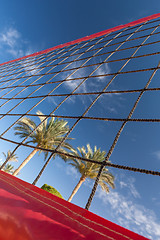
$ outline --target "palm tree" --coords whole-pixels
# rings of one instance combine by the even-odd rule
[[[5,167],[5,166],[8,162],[9,161],[16,161],[17,163],[18,159],[18,158],[16,154],[11,154],[13,153],[9,150],[8,150],[6,155],[3,151],[4,158],[5,156],[5,161],[4,162],[1,166],[0,168],[2,171]]]
[[[3,169],[1,170],[5,172],[6,172],[10,174],[12,174],[14,170],[14,167],[10,164],[6,164],[8,165],[5,165]]]
[[[3,152],[3,153],[5,160],[3,164],[1,166],[2,171],[12,174],[14,170],[14,168],[11,164],[7,164],[7,165],[5,164],[9,161],[16,161],[17,163],[18,159],[18,158],[16,154],[11,154],[13,153],[9,150],[8,149],[7,154]]]
[[[36,147],[41,147],[41,148],[54,150],[61,142],[65,134],[68,132],[69,128],[67,125],[68,122],[62,119],[61,120],[53,118],[52,116],[48,123],[46,117],[42,115],[44,114],[38,110],[37,114],[41,122],[41,124],[37,127],[35,122],[29,118],[25,117],[17,123],[16,127],[14,129],[16,130],[15,135],[19,135],[22,138],[30,137],[30,140],[25,143],[31,143],[36,144],[36,146],[30,154],[14,172],[13,174],[14,176],[18,174],[18,173],[30,160],[37,152],[41,153],[43,151],[39,149]],[[64,153],[68,152],[64,149],[72,150],[73,149],[70,144],[66,141],[63,141],[59,150],[60,151]],[[45,158],[46,159],[48,155],[48,151],[44,150]],[[57,154],[64,160],[66,159],[65,157],[60,154],[56,153]],[[67,140],[69,139],[68,137]],[[54,156],[55,158],[55,153]]]
[[[93,163],[78,159],[76,159],[76,156],[96,161],[103,162],[105,159],[106,152],[104,151],[100,152],[102,151],[95,146],[93,152],[89,144],[87,144],[87,149],[86,151],[85,147],[80,148],[80,147],[77,148],[80,153],[80,155],[76,150],[74,153],[75,158],[71,159],[72,161],[70,164],[78,170],[81,175],[80,179],[78,183],[72,192],[68,200],[70,202],[82,184],[87,178],[95,180],[97,176],[98,172],[100,168],[100,165],[96,163]],[[107,168],[104,168],[100,177],[99,184],[104,191],[109,192],[109,188],[108,185],[113,188],[115,187],[114,182],[114,176],[109,172]]]

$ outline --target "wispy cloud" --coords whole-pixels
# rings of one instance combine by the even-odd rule
[[[79,63],[73,62],[70,66],[70,68],[75,68],[74,72],[73,70],[67,72],[63,74],[63,78],[66,78],[67,80],[75,78],[80,78],[86,75],[85,68],[78,69],[78,67],[82,65],[81,60]],[[83,79],[81,81],[81,79],[79,80],[75,80],[67,81],[64,83],[66,87],[72,91],[75,90],[76,87],[81,83]],[[77,91],[81,91],[86,92],[86,86],[84,82],[77,90]]]
[[[99,98],[98,103],[100,106],[98,110],[99,110],[99,114],[102,114],[104,117],[104,113],[107,114],[111,114],[111,116],[114,116],[116,113],[116,115],[120,113],[124,108],[124,103],[125,103],[123,98],[120,98],[122,97],[118,95],[120,94],[104,94]]]
[[[14,57],[19,57],[23,56],[24,52],[21,47],[21,42],[22,38],[20,33],[19,33],[17,29],[10,27],[12,28],[6,29],[0,33],[0,38],[1,50],[2,50],[7,53]]]
[[[74,179],[79,179],[80,178],[80,174],[78,172],[72,165],[68,165],[64,167],[64,165],[62,161],[55,161],[55,164],[57,168],[62,169],[64,170],[67,175],[72,177]]]
[[[159,161],[160,159],[160,150],[153,152],[153,154]]]
[[[47,101],[50,103],[53,103],[56,107],[58,104],[55,98],[53,97],[47,97]]]
[[[106,79],[106,77],[102,76],[103,77],[98,77],[94,79],[91,78],[86,81],[80,85],[76,91],[77,92],[87,93],[88,92],[102,90],[102,87],[101,87],[103,83]],[[69,67],[73,68],[77,68],[78,71],[74,72],[73,74],[70,72],[65,73],[62,78],[66,78],[68,80],[74,78],[82,78],[83,76],[87,76],[95,69],[92,67],[78,69],[78,67],[83,63],[79,62],[78,64],[75,62]],[[71,92],[76,89],[79,84],[84,80],[82,79],[78,80],[75,80],[67,81],[64,83],[65,87],[71,91]],[[96,70],[93,75],[102,75],[106,74],[110,72],[110,69],[107,63],[106,63]],[[84,105],[86,105],[86,99],[88,98],[90,102],[92,102],[94,98],[93,96],[81,96],[81,100]],[[67,102],[71,103],[75,103],[75,97],[73,97]]]
[[[31,75],[35,74],[39,72],[39,67],[38,69],[39,64],[37,63],[32,59],[32,62],[30,63],[29,64],[27,60],[24,60],[21,64],[24,69],[26,73],[26,75],[30,76]]]
[[[99,82],[100,81],[103,79],[106,79],[107,77],[108,76],[104,76],[103,75],[108,74],[110,73],[110,68],[108,63],[105,63],[97,69],[94,74],[95,75],[102,75],[102,76],[101,76],[97,78]]]
[[[30,49],[33,49],[29,45],[28,41],[25,40],[21,34],[17,29],[13,27],[8,27],[10,28],[6,28],[1,32],[0,33],[0,44],[1,52],[3,52],[6,54],[8,54],[15,58],[21,57],[27,55],[29,54],[27,53],[35,52]]]
[[[66,174],[71,176],[75,178],[73,179],[77,179],[80,178],[80,174],[79,176],[78,172],[73,166],[69,165],[66,167]]]
[[[65,86],[72,91],[76,89],[74,88],[78,88],[77,87],[82,81],[83,80],[73,80],[71,81],[67,81],[65,82]],[[77,89],[79,90],[80,88],[84,90],[85,93],[86,91],[86,87],[84,83],[83,85],[80,85],[82,86]],[[70,79],[69,77],[68,79]]]
[[[125,182],[120,180],[119,185],[120,183],[120,188],[127,188],[129,194],[123,194],[119,191],[112,190],[109,194],[107,194],[99,188],[98,189],[96,196],[102,200],[103,204],[110,208],[111,212],[116,223],[135,232],[136,232],[151,239],[158,240],[160,239],[160,223],[157,219],[156,214],[151,210],[147,208],[142,205],[137,203],[136,199],[141,197],[134,185],[135,180],[133,179],[135,178],[128,178]]]
[[[124,99],[120,96],[123,94],[119,93],[113,93],[111,94],[105,94],[101,95],[100,99],[98,101],[98,105],[99,103],[101,107],[98,109],[102,109],[103,107],[103,113],[107,111],[108,112],[112,114],[116,114],[120,111],[118,110],[124,106],[122,102]],[[111,69],[108,63],[105,63],[95,71],[93,75],[100,75],[99,77],[93,78],[93,82],[92,79],[88,82],[89,84],[87,85],[88,89],[86,90],[90,89],[90,91],[101,91],[106,87],[109,82],[111,78],[108,76],[102,76],[111,73]],[[109,90],[116,91],[114,84],[112,83],[113,84],[109,85]],[[102,61],[101,58],[100,61]],[[106,91],[108,90],[107,88]]]
[[[81,61],[77,62],[79,63],[74,62],[68,66],[68,69],[76,69],[74,70],[67,71],[63,73],[62,74],[61,76],[63,80],[64,79],[68,80],[66,81],[65,81],[63,86],[68,90],[70,91],[68,92],[73,92],[83,80],[79,79],[80,80],[73,80],[71,79],[77,78],[81,78],[85,73],[84,69],[82,68],[79,72],[78,68],[81,64]],[[82,92],[86,92],[86,87],[84,82],[83,84],[75,91],[80,92],[80,89]],[[74,96],[72,96],[68,98],[67,103],[73,103],[73,105],[76,101],[76,97]],[[68,81],[69,80],[71,81]],[[83,99],[83,96],[82,97]]]
[[[126,181],[124,181],[120,180],[119,182],[120,186],[122,189],[125,188],[130,190],[130,192],[134,198],[140,198],[140,195],[136,189],[135,184],[134,186],[135,180],[133,177],[129,177],[131,178],[127,178]]]
[[[20,34],[17,30],[13,28],[8,28],[10,29],[6,30],[0,34],[0,42],[10,47],[11,48],[12,48],[17,44],[17,40],[20,39],[21,35]]]

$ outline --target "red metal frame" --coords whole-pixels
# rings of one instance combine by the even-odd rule
[[[0,64],[0,66],[10,63],[27,58],[27,57],[31,57],[36,56],[42,54],[44,54],[59,48],[63,48],[63,47],[67,46],[84,41],[85,41],[89,40],[93,38],[102,36],[108,33],[114,32],[118,30],[120,30],[124,28],[133,26],[137,25],[146,21],[152,20],[157,18],[160,17],[160,13],[156,14],[154,14],[150,16],[139,19],[126,24],[117,26],[100,32],[93,34],[89,36],[88,36],[75,40],[62,44],[56,46],[51,48],[34,53],[17,59],[11,60],[7,62],[3,63]]]

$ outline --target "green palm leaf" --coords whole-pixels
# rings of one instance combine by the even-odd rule
[[[70,202],[74,195],[85,179],[89,178],[90,179],[95,180],[97,176],[101,165],[96,163],[89,162],[79,159],[75,158],[78,157],[80,157],[96,161],[101,162],[102,162],[105,160],[106,152],[104,151],[102,151],[95,146],[93,151],[88,143],[86,149],[84,146],[80,148],[81,147],[78,147],[76,152],[75,149],[72,155],[74,156],[69,159],[71,159],[70,164],[71,165],[81,174],[81,178],[79,182],[73,191],[71,195],[68,200]],[[114,182],[114,176],[110,173],[106,167],[104,167],[99,180],[99,184],[104,191],[108,193],[109,191],[109,185],[112,189],[113,188],[115,187]]]
[[[58,145],[58,151],[64,153],[68,153],[68,149],[74,151],[72,147],[68,142],[71,138],[67,138],[62,143],[62,141],[65,135],[69,130],[68,122],[62,119],[57,119],[54,117],[49,118],[51,119],[46,118],[41,111],[37,111],[37,114],[40,121],[39,125],[36,124],[32,119],[25,117],[18,122],[14,129],[15,131],[15,135],[19,135],[22,139],[28,137],[26,144],[31,143],[35,144],[35,150],[29,155],[32,157],[27,157],[26,159],[26,163],[30,160],[37,151],[39,151],[39,155],[43,151],[45,156],[45,161],[48,156],[49,152],[44,150],[40,150],[36,148],[37,146],[43,148],[43,149],[52,150],[56,149]],[[61,154],[56,152],[56,155],[59,155],[62,159],[66,161],[68,158]],[[16,175],[20,169],[18,167],[18,170],[16,170]],[[56,157],[54,153],[53,158]],[[23,166],[25,165],[24,163]]]

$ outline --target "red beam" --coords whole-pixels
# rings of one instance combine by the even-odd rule
[[[68,240],[72,239],[81,240],[146,240],[148,239],[137,234],[100,217],[90,212],[64,200],[49,193],[39,188],[21,180],[4,172],[0,171],[0,239],[3,240],[52,240],[50,239],[59,240]]]

